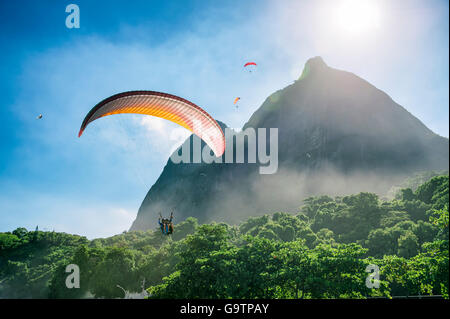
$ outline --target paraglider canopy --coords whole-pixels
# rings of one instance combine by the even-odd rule
[[[257,64],[254,62],[249,62],[245,63],[244,67],[246,67],[250,65],[256,66]]]
[[[236,104],[240,99],[240,97],[236,97],[233,104]]]
[[[78,136],[80,137],[89,123],[99,118],[115,114],[125,114],[125,113],[150,115],[162,118],[176,123],[192,132],[202,139],[213,150],[214,154],[218,157],[224,153],[225,147],[225,139],[223,131],[217,122],[204,110],[190,101],[177,96],[165,93],[152,91],[130,91],[117,94],[105,99],[92,108],[83,121]]]

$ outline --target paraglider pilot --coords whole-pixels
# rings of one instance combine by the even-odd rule
[[[173,222],[172,224],[173,216],[173,212],[171,212],[170,219],[162,218],[161,212],[160,214],[160,218],[158,218],[158,221],[162,234],[167,235],[172,234],[173,232]]]

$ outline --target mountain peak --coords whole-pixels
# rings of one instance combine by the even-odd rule
[[[312,69],[314,68],[318,68],[327,67],[327,65],[322,58],[323,57],[317,56],[312,58],[311,58],[306,62],[305,67],[307,66]]]
[[[323,69],[328,67],[326,63],[324,61],[321,56],[315,56],[317,57],[310,58],[305,64],[305,66],[301,75],[299,79],[300,80],[308,76],[311,72],[315,72]]]

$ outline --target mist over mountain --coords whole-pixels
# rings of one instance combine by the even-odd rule
[[[223,154],[221,163],[187,163],[175,164],[169,159],[160,176],[148,192],[139,209],[137,217],[130,230],[144,230],[155,227],[159,212],[166,216],[174,209],[175,222],[180,222],[190,216],[196,217],[200,222],[219,221],[235,223],[249,216],[255,216],[277,211],[295,212],[306,197],[314,195],[343,195],[363,191],[385,194],[390,187],[416,172],[430,170],[447,170],[449,165],[449,139],[436,135],[419,120],[395,102],[385,93],[354,74],[329,67],[319,56],[307,61],[301,76],[295,83],[270,95],[244,126],[243,131],[248,128],[278,128],[278,171],[274,174],[259,174],[261,163],[225,163]],[[205,144],[192,134],[184,143],[190,143],[192,160],[192,148],[195,143]],[[234,144],[235,150],[240,146],[227,138],[227,148]],[[223,129],[227,126],[220,122]],[[181,146],[176,152],[181,153]]]

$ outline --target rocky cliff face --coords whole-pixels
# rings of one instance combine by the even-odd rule
[[[328,67],[319,56],[308,61],[300,78],[293,84],[269,96],[263,104],[251,117],[243,128],[278,128],[278,172],[269,176],[259,174],[260,163],[232,164],[205,163],[177,164],[168,161],[161,175],[145,197],[131,230],[154,228],[159,211],[167,214],[174,208],[176,220],[180,221],[190,216],[198,218],[200,222],[215,221],[235,222],[243,218],[275,211],[294,211],[306,196],[324,194],[337,195],[363,191],[370,191],[382,194],[395,183],[416,171],[449,169],[449,148],[448,139],[438,136],[386,94],[354,74]],[[192,136],[184,143],[192,143],[196,136]],[[233,145],[231,140],[227,140],[227,147]]]

